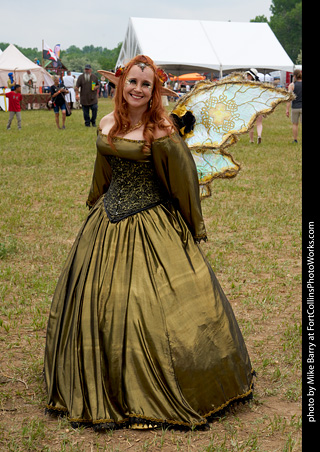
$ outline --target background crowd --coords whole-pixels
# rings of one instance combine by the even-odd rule
[[[90,64],[86,64],[83,73],[77,77],[70,71],[62,72],[58,75],[53,75],[54,84],[50,88],[51,99],[47,106],[53,108],[55,115],[55,121],[58,129],[65,129],[65,125],[66,117],[70,115],[73,108],[82,108],[85,127],[96,127],[96,122],[98,110],[98,102],[99,98],[113,98],[115,94],[115,85],[104,77],[99,80],[93,72]],[[13,118],[16,114],[18,129],[21,130],[21,103],[23,94],[36,94],[37,77],[28,69],[23,76],[23,86],[16,84],[13,72],[8,73],[8,77],[7,86],[12,90],[8,93],[0,95],[5,95],[9,100],[9,118],[6,129],[10,131]],[[288,87],[288,91],[294,93],[296,97],[294,101],[287,104],[286,113],[287,117],[291,119],[292,127],[293,143],[298,143],[298,138],[299,124],[302,124],[302,70],[296,69],[293,74],[292,81]],[[169,82],[168,85],[172,85],[172,90],[182,95],[189,92],[193,85],[189,83]],[[263,117],[261,114],[256,120],[257,144],[261,144],[263,127],[262,123]],[[246,73],[247,79],[255,81],[260,81],[258,71],[251,67]],[[254,143],[254,126],[249,133],[249,137],[250,143]],[[277,88],[278,84],[277,79],[272,82]],[[163,99],[164,105],[168,105],[168,99]],[[60,111],[62,118],[62,125],[60,128]],[[32,109],[34,104],[32,102],[28,107]]]

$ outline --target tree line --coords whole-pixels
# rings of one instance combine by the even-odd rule
[[[250,22],[267,22],[277,38],[291,59],[295,64],[302,64],[302,1],[290,0],[272,0],[270,8],[271,14],[269,21],[264,15],[258,16]]]
[[[257,17],[250,22],[267,22],[281,44],[289,56],[295,64],[302,64],[302,1],[290,0],[272,0],[270,8],[271,15],[269,20],[263,15]],[[83,72],[84,67],[87,63],[91,64],[94,73],[99,69],[103,69],[107,70],[114,69],[121,49],[122,43],[120,42],[117,47],[111,50],[107,48],[90,45],[85,46],[81,49],[73,44],[65,50],[61,50],[60,57],[63,64],[70,70],[77,72]],[[28,58],[34,62],[35,57],[41,61],[42,55],[38,48],[26,48],[16,45],[17,48]],[[7,43],[0,43],[0,49],[3,50],[10,44]]]
[[[122,43],[119,43],[118,46],[113,49],[98,47],[91,45],[84,46],[82,49],[74,45],[70,46],[65,50],[61,50],[60,55],[60,60],[67,69],[77,72],[83,72],[85,65],[89,63],[92,67],[94,73],[99,69],[109,70],[114,69],[119,55]],[[15,44],[15,45],[21,52],[24,55],[32,61],[38,59],[41,63],[42,59],[42,51],[36,48],[24,48]],[[0,49],[3,50],[10,44],[6,43],[0,42]]]

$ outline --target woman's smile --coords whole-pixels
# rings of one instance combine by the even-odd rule
[[[132,95],[130,96],[136,99],[140,99],[144,97],[143,96],[139,96],[135,94],[131,93],[133,94],[129,94]]]
[[[123,92],[123,96],[129,105],[134,106],[138,106],[137,104],[139,103],[139,107],[143,106],[147,106],[152,96],[152,93],[154,81],[154,73],[152,69],[146,66],[143,71],[139,66],[135,65],[130,69],[127,77],[124,88]]]

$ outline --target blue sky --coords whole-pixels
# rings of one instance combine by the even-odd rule
[[[46,7],[43,0],[17,0],[13,2],[3,2],[1,9],[0,42],[6,42],[25,47],[35,47],[41,49],[43,39],[52,49],[56,43],[61,45],[61,49],[66,50],[71,44],[81,48],[86,45],[106,47],[110,49],[116,47],[119,42],[123,41],[128,23],[130,17],[210,20],[222,21],[247,22],[259,15],[265,15],[269,20],[271,0],[129,0],[102,0],[96,0],[92,2],[87,0],[56,0]]]

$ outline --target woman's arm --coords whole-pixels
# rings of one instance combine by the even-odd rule
[[[178,134],[174,133],[169,137],[165,137],[154,142],[152,146],[152,155],[156,171],[159,177],[166,189],[174,205],[178,209],[188,226],[196,241],[207,238],[201,207],[199,189],[199,184],[197,172],[194,160],[188,147]]]

